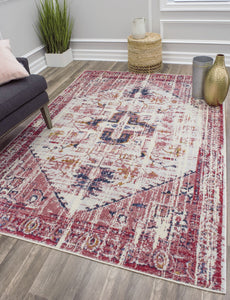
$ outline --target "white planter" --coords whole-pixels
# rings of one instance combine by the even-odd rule
[[[45,53],[46,60],[48,68],[49,67],[64,67],[69,64],[69,63],[73,61],[72,51],[70,48],[64,52],[60,54],[52,53]]]

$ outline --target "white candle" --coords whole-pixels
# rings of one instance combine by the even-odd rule
[[[133,20],[132,27],[132,35],[134,39],[140,39],[145,38],[146,33],[145,24],[145,18],[141,17],[143,18],[136,18]]]

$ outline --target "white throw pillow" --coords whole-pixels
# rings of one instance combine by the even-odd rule
[[[30,76],[29,75],[29,74],[23,66],[18,62],[16,58],[11,51],[10,43],[9,40],[0,40],[0,85],[1,85],[15,79],[19,79]]]

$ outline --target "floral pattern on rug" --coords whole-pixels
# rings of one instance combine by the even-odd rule
[[[224,118],[223,106],[210,107],[204,101],[191,98],[192,76],[163,74],[135,74],[124,72],[94,71],[86,71],[67,88],[50,106],[53,123],[53,130],[47,130],[40,116],[1,153],[0,206],[0,233],[19,237],[117,266],[185,284],[214,291],[225,292],[225,167]]]

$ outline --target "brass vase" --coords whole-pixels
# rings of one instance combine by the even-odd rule
[[[223,103],[227,95],[229,87],[230,82],[229,75],[225,67],[225,58],[223,54],[218,54],[213,65],[208,72],[205,78],[204,83],[204,98],[208,105],[217,106]]]

